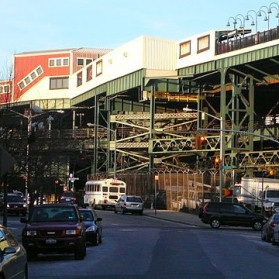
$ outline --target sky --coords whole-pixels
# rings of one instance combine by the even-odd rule
[[[214,29],[227,29],[226,25],[229,19],[232,28],[233,17],[238,18],[238,24],[243,20],[249,10],[250,20],[245,22],[245,27],[250,28],[251,21],[257,19],[259,32],[267,28],[267,22],[263,20],[269,6],[273,7],[269,19],[270,28],[277,27],[279,19],[275,17],[279,10],[279,1],[256,0],[138,0],[38,0],[0,0],[0,80],[6,75],[11,66],[13,55],[22,52],[84,47],[113,49],[143,35],[168,39],[177,41]],[[259,10],[263,11],[261,18],[255,15]]]

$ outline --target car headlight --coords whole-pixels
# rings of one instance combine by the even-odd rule
[[[26,208],[27,206],[27,204],[23,204],[23,207]]]
[[[37,235],[37,231],[33,230],[27,230],[26,232],[26,236],[36,236]]]
[[[89,227],[86,229],[86,232],[95,232],[97,230],[97,226],[93,225]]]

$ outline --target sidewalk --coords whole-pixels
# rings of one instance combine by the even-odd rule
[[[162,219],[174,222],[190,225],[202,227],[208,227],[208,225],[203,223],[198,216],[199,215],[188,213],[175,211],[169,210],[160,210],[148,209],[144,209],[144,210],[143,214],[150,217]]]

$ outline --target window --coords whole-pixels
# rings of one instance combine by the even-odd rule
[[[56,66],[59,67],[62,65],[61,60],[62,59],[57,59],[56,62]]]
[[[36,79],[37,75],[36,76],[36,72],[32,72],[31,75],[30,75],[32,80]]]
[[[69,66],[69,58],[67,57],[68,58],[62,57],[58,58],[49,58],[48,63],[49,67],[60,67]]]
[[[68,58],[64,58],[63,61],[63,66],[69,66],[69,59]]]
[[[89,64],[94,60],[91,58],[77,58],[77,66],[84,66]]]
[[[90,64],[93,60],[94,59],[86,59],[86,65]]]
[[[191,41],[186,41],[188,42],[184,42],[180,44],[179,57],[180,58],[187,56],[191,54]]]
[[[86,81],[88,81],[92,80],[92,65],[88,67],[87,70],[87,74]]]
[[[69,77],[62,77],[58,78],[50,78],[50,88],[51,90],[56,89],[68,89],[69,87]]]
[[[27,85],[30,84],[31,80],[30,82],[30,77],[29,76],[24,79],[24,80]]]
[[[37,74],[40,75],[42,74],[42,68],[40,67],[36,69]]]
[[[18,84],[18,85],[20,89],[21,90],[25,88],[25,87],[31,83],[41,75],[43,74],[43,70],[41,66],[39,66],[35,69],[29,74],[21,80]]]
[[[10,91],[10,86],[8,85],[0,85],[0,94],[3,93],[9,93]]]
[[[81,72],[77,74],[77,86],[81,86],[82,84],[82,72]]]
[[[84,64],[84,60],[82,58],[78,58],[77,61],[77,65],[79,66],[83,66]]]
[[[20,88],[21,89],[22,89],[26,86],[25,85],[23,81],[18,84]]]
[[[198,43],[197,41],[198,45],[197,51],[198,53],[208,50],[210,47],[210,35],[208,35],[198,38]]]
[[[96,76],[100,75],[101,73],[102,75],[102,60],[101,60],[97,62],[96,65]]]
[[[49,59],[49,65],[50,67],[54,67],[55,65],[55,60],[53,59]]]

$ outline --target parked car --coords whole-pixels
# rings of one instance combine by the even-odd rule
[[[28,266],[26,250],[24,248],[16,239],[10,231],[5,227],[0,225],[0,278],[10,279],[11,278],[28,278]]]
[[[77,203],[77,197],[75,193],[71,191],[67,191],[63,192],[59,198],[59,203]]]
[[[261,233],[261,239],[265,241],[270,242],[273,240],[274,228],[278,226],[279,226],[279,213],[275,213],[270,217],[264,225],[262,230]]]
[[[86,227],[86,240],[92,244],[97,246],[98,244],[102,243],[102,218],[98,217],[98,216],[95,210],[88,208],[80,208],[79,210]]]
[[[251,210],[240,204],[223,202],[209,202],[204,205],[202,210],[199,214],[199,216],[204,223],[209,224],[213,228],[218,229],[221,225],[240,226],[251,227],[255,230],[260,231],[267,220],[262,215],[254,213]]]
[[[20,215],[21,213],[24,217],[26,215],[27,211],[27,204],[23,197],[20,196],[20,195],[12,193],[8,193],[7,196],[7,213],[12,214]],[[3,195],[0,199],[0,210],[3,211],[4,207],[4,197]]]
[[[115,207],[115,213],[121,212],[123,214],[129,212],[133,214],[134,213],[142,214],[143,212],[143,203],[144,205],[142,198],[139,196],[127,195],[123,195],[125,196],[120,197],[118,201],[116,202]]]
[[[78,209],[77,205],[69,203],[65,203],[61,204],[49,204],[35,205],[28,219],[22,217],[20,222],[25,223],[22,233],[22,242],[27,252],[28,260],[30,260],[39,253],[47,253],[51,252],[60,253],[74,253],[76,260],[83,260],[86,254],[86,228]]]
[[[273,229],[273,234],[271,240],[272,244],[275,245],[279,245],[279,227],[277,224]]]

